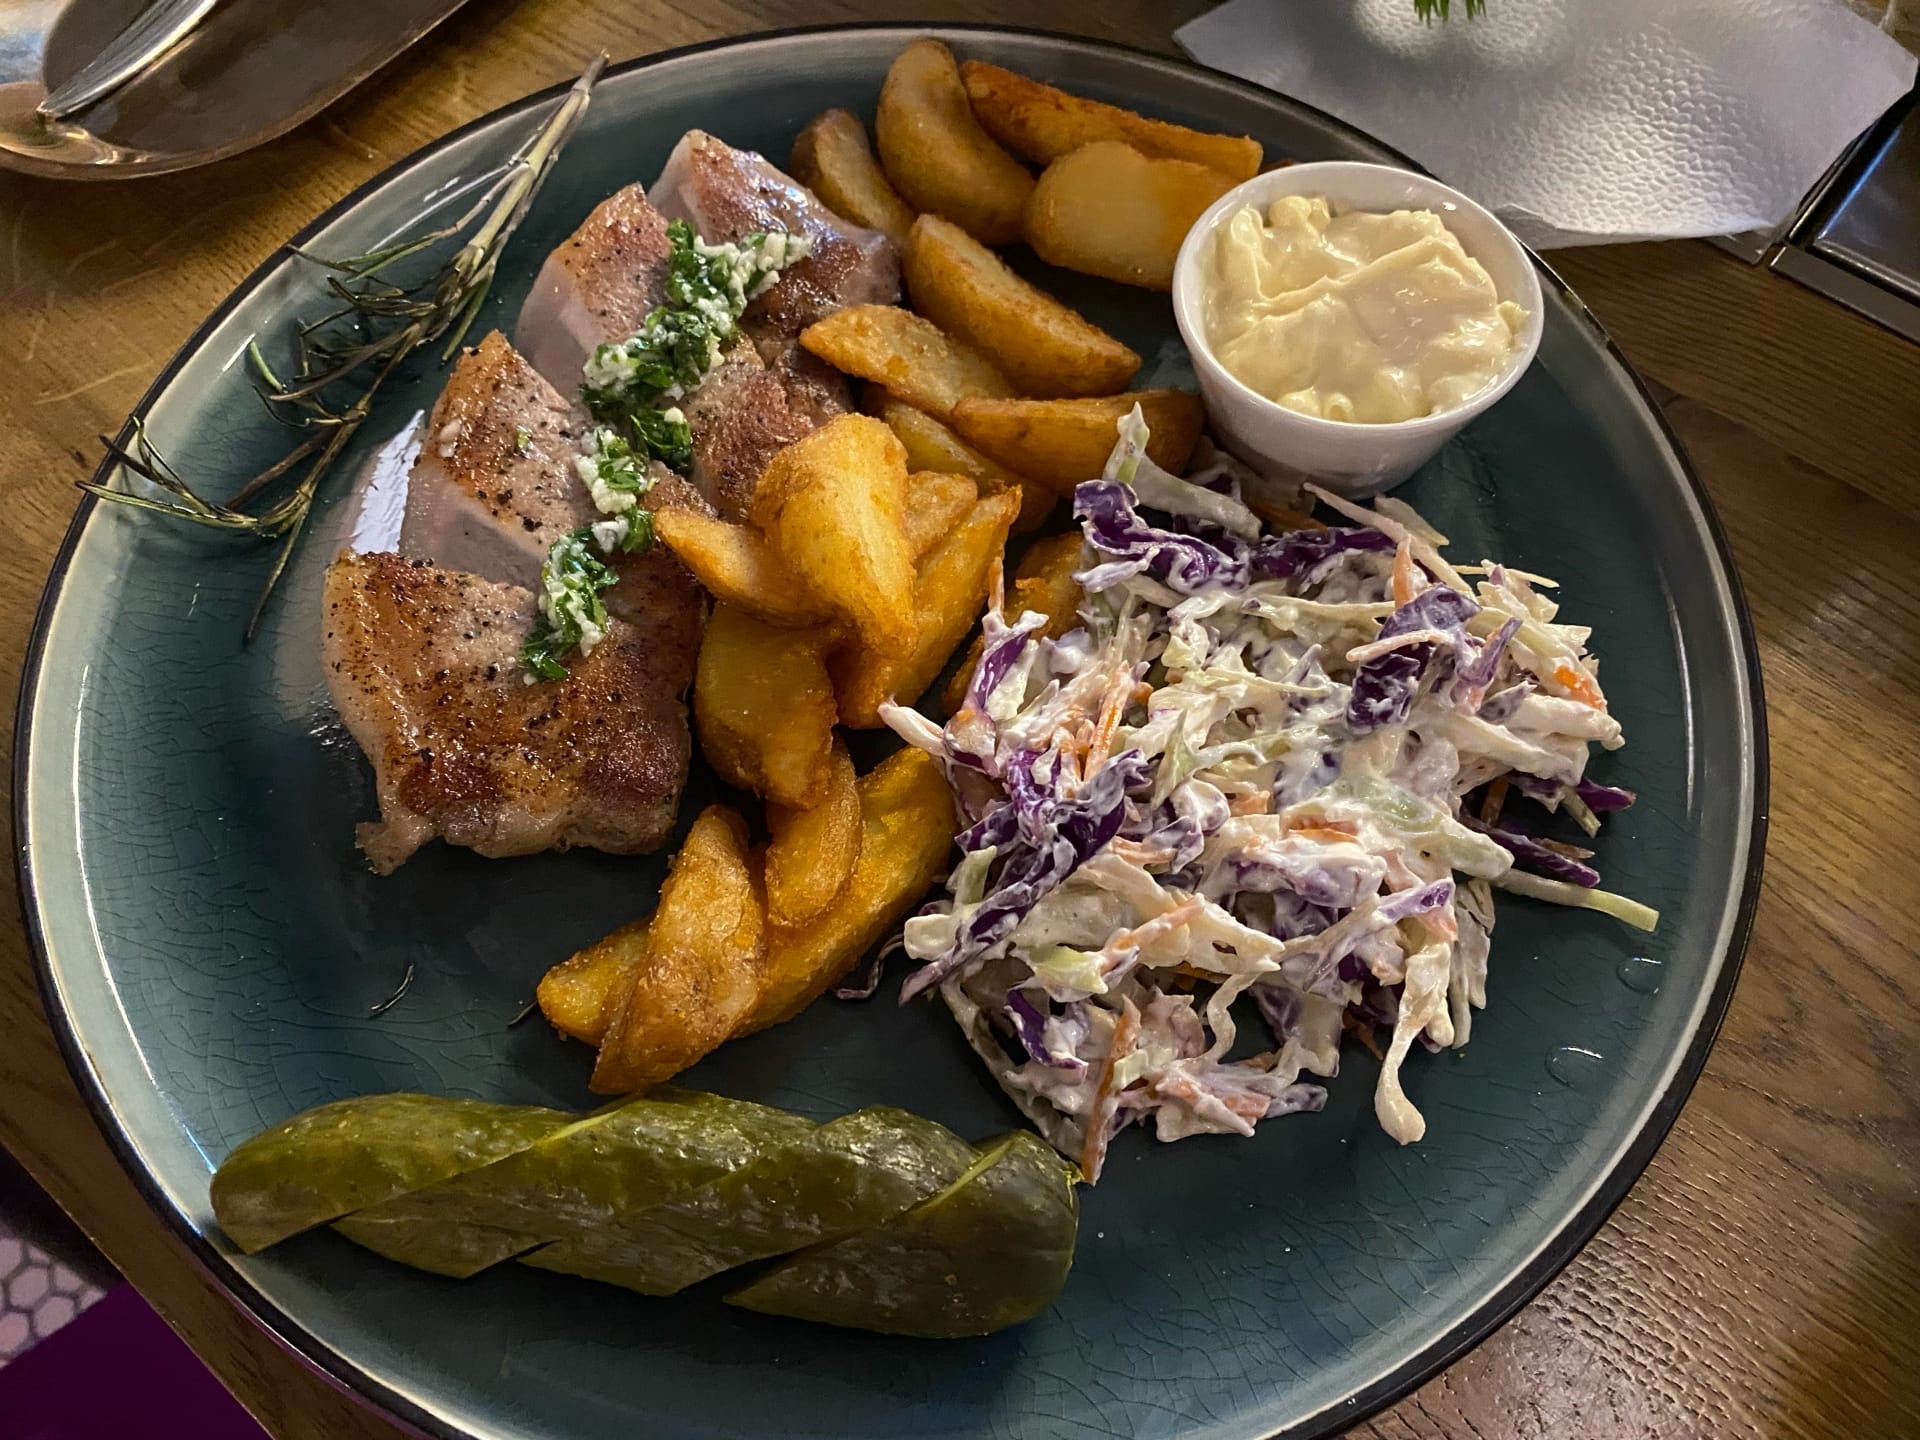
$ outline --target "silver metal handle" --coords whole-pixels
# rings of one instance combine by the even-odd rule
[[[220,0],[160,0],[147,8],[97,56],[36,107],[41,117],[59,121],[113,93],[161,58],[195,29]]]

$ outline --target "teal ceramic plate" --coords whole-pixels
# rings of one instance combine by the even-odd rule
[[[255,647],[237,641],[268,556],[119,509],[81,508],[47,589],[29,661],[16,759],[23,890],[53,1021],[104,1128],[142,1189],[238,1303],[322,1371],[427,1432],[474,1437],[1024,1436],[1239,1437],[1324,1435],[1403,1392],[1481,1338],[1543,1284],[1592,1233],[1646,1163],[1694,1081],[1729,997],[1758,884],[1765,760],[1753,646],[1727,553],[1704,494],[1635,378],[1579,303],[1551,278],[1539,363],[1406,492],[1469,555],[1491,554],[1562,580],[1568,613],[1592,624],[1628,746],[1595,768],[1643,797],[1605,831],[1598,860],[1612,884],[1664,912],[1657,936],[1509,897],[1501,901],[1487,1009],[1465,1050],[1412,1060],[1406,1082],[1431,1127],[1424,1144],[1400,1149],[1373,1122],[1373,1059],[1351,1047],[1325,1112],[1271,1122],[1252,1140],[1203,1138],[1164,1148],[1129,1130],[1085,1203],[1077,1265],[1061,1303],[1031,1324],[978,1342],[907,1343],[734,1312],[705,1291],[659,1301],[510,1266],[463,1285],[391,1267],[326,1233],[241,1258],[211,1226],[208,1172],[240,1139],[304,1106],[358,1093],[417,1088],[517,1102],[583,1106],[589,1055],[535,1022],[508,1029],[545,966],[647,906],[662,865],[583,853],[494,863],[436,845],[384,880],[358,863],[352,826],[375,811],[368,769],[331,717],[317,656],[317,595],[343,512],[326,506]],[[541,258],[610,190],[653,174],[691,125],[780,158],[806,119],[830,105],[869,109],[905,29],[869,27],[763,36],[650,58],[611,73],[509,256],[488,319],[509,322]],[[938,1010],[822,1002],[796,1022],[724,1048],[690,1082],[823,1116],[868,1103],[902,1104],[977,1138],[1018,1122]],[[1305,106],[1168,59],[1039,34],[950,28],[956,49],[1195,125],[1256,134],[1277,157],[1399,159]],[[284,442],[245,391],[243,345],[319,308],[313,271],[282,252],[245,283],[166,370],[144,406],[153,438],[188,474],[249,474]],[[472,124],[374,181],[299,237],[321,255],[370,249],[434,193],[456,189],[506,156],[546,96]],[[1054,274],[1046,280],[1168,370],[1181,361],[1165,297]],[[425,365],[385,401],[370,430],[391,436],[437,393],[437,372]],[[398,1005],[370,1017],[410,967],[415,980]]]

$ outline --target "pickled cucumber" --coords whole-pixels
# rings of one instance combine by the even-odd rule
[[[664,1087],[586,1115],[396,1094],[322,1106],[240,1145],[212,1179],[214,1211],[234,1242],[250,1252],[322,1223],[382,1255],[441,1274],[465,1277],[509,1259],[662,1295],[749,1262],[788,1257],[727,1298],[747,1308],[841,1325],[930,1337],[980,1334],[1028,1318],[1053,1301],[1070,1267],[1077,1217],[1073,1171],[1031,1134],[1010,1136],[977,1150],[932,1121],[883,1107],[854,1112],[825,1124],[746,1102]]]
[[[237,1146],[215,1173],[210,1188],[214,1214],[229,1239],[250,1254],[299,1232],[489,1164],[569,1124],[575,1118],[558,1111],[403,1093],[338,1101],[311,1109]]]
[[[982,1335],[1032,1317],[1057,1298],[1070,1268],[1077,1228],[1075,1174],[1051,1149],[1030,1134],[1018,1132],[986,1147],[975,1164],[945,1189],[884,1224],[804,1250],[726,1298],[731,1303],[762,1312],[868,1330],[932,1338]]]
[[[604,1230],[550,1246],[521,1257],[529,1265],[597,1279],[649,1294],[670,1294],[727,1269],[882,1224],[958,1178],[976,1158],[973,1148],[943,1127],[905,1111],[877,1107],[841,1116],[784,1149],[776,1150],[677,1199],[633,1215]]]
[[[628,1220],[810,1134],[814,1123],[783,1111],[717,1096],[662,1088],[643,1098],[624,1101],[573,1121],[495,1164],[468,1171],[337,1220],[335,1230],[389,1259],[461,1279],[542,1244],[582,1239],[617,1230]]]

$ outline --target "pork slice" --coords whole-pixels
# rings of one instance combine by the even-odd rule
[[[533,366],[568,397],[577,392],[586,360],[599,344],[624,340],[636,332],[647,315],[664,297],[670,251],[666,219],[649,201],[644,187],[633,183],[602,202],[572,236],[550,254],[520,312],[514,333]]]
[[[434,409],[411,475],[399,545],[402,554],[530,589],[538,587],[541,564],[553,542],[563,534],[598,518],[573,468],[586,417],[562,397],[497,331],[459,358]]]
[[[808,258],[784,270],[777,283],[750,305],[742,324],[755,335],[794,337],[815,320],[842,308],[863,303],[892,304],[900,298],[900,267],[891,242],[882,233],[855,225],[830,211],[814,194],[756,152],[735,149],[702,130],[691,130],[679,141],[652,189],[653,203],[667,219],[686,218],[708,242],[736,241],[755,231],[781,230],[804,235],[812,243]]]
[[[725,355],[683,407],[692,433],[691,480],[724,518],[737,521],[746,518],[759,476],[777,451],[817,429],[817,421],[790,406],[788,391],[778,374],[767,369],[752,345],[739,342]]]
[[[572,656],[566,680],[526,685],[516,654],[535,617],[535,596],[528,589],[387,554],[341,554],[328,569],[324,593],[323,661],[336,708],[375,770],[381,817],[358,828],[360,845],[376,872],[389,873],[435,835],[493,858],[579,845],[620,853],[651,851],[664,842],[672,826],[691,748],[680,677],[663,673],[682,659],[643,642],[633,626],[616,618],[590,656]]]

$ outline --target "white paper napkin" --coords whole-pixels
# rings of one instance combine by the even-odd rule
[[[1424,24],[1409,0],[1232,0],[1180,29],[1175,38],[1197,60],[1324,109],[1399,149],[1500,214],[1530,243],[1544,247],[1633,239],[1729,234],[1771,228],[1789,215],[1841,151],[1914,84],[1916,57],[1837,0],[1489,0],[1485,13],[1469,21],[1459,0],[1448,23]]]

